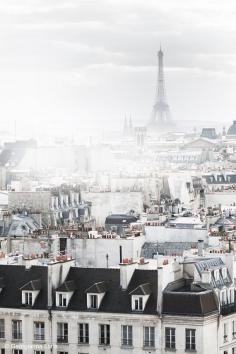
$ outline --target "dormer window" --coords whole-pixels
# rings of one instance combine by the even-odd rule
[[[107,290],[107,286],[106,282],[100,282],[94,284],[89,288],[86,290],[87,296],[87,308],[93,310],[99,309],[100,306]]]
[[[30,281],[27,283],[22,287],[20,289],[22,292],[22,305],[26,306],[30,306],[30,307],[34,306],[34,304],[40,292],[41,286],[41,281],[40,279],[38,280],[34,280]]]
[[[219,270],[218,269],[214,271],[215,282],[216,281],[220,280],[219,279]]]
[[[222,268],[222,275],[223,279],[227,278],[227,268]]]
[[[76,288],[73,280],[71,281],[67,281],[60,286],[56,291],[56,306],[59,307],[67,307],[69,304],[71,298]]]
[[[59,307],[67,307],[68,304],[67,295],[66,293],[57,293],[56,298],[56,306]]]
[[[137,311],[143,311],[143,297],[139,297],[135,299],[134,300],[134,309]]]
[[[135,311],[144,311],[146,304],[151,293],[151,287],[149,283],[145,283],[145,284],[140,285],[130,293],[131,297],[131,302],[132,310]]]

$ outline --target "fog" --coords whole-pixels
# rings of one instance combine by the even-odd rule
[[[101,0],[97,1],[53,0],[0,0],[0,112],[2,129],[21,137],[47,138],[66,135],[75,139],[98,135],[102,137],[105,132],[122,130],[124,115],[131,115],[136,125],[145,124],[150,117],[155,93],[157,70],[157,52],[161,43],[164,52],[165,70],[167,94],[173,117],[176,121],[231,122],[235,114],[234,94],[236,87],[235,64],[236,46],[234,38],[236,29],[235,18],[236,4],[232,1],[223,2],[217,1],[166,1],[129,1]]]

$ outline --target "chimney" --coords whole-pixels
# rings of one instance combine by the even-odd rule
[[[120,285],[122,289],[122,290],[126,290],[133,275],[134,271],[137,267],[137,263],[132,261],[132,259],[124,259],[122,263],[120,263]]]
[[[198,256],[202,257],[203,256],[204,246],[204,241],[202,240],[198,240]]]
[[[162,312],[163,294],[163,267],[158,267],[157,270],[157,313],[160,315]]]
[[[56,262],[48,263],[47,268],[48,266],[48,307],[50,308],[52,307],[53,299],[53,290],[59,287],[65,280],[67,276],[70,269],[70,267],[75,266],[75,260],[72,259],[67,261],[61,262]]]

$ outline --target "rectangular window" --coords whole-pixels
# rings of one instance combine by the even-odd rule
[[[68,323],[64,323],[60,322],[58,323],[57,324],[57,342],[60,343],[68,343]]]
[[[67,305],[67,295],[65,294],[59,294],[58,297],[59,301],[58,306],[61,307],[66,307]]]
[[[153,348],[155,347],[155,327],[144,327],[144,347],[148,347]]]
[[[235,338],[236,338],[236,320],[233,320],[232,323],[232,337]]]
[[[36,350],[35,349],[34,354],[45,354],[45,352],[40,350]]]
[[[34,340],[37,341],[44,341],[45,339],[45,323],[43,322],[34,322]]]
[[[0,353],[3,354],[5,354],[5,349],[1,349]]]
[[[228,324],[226,323],[224,323],[224,328],[223,326],[224,334],[224,339],[223,337],[225,343],[226,342],[228,341]]]
[[[33,303],[32,298],[32,292],[26,292],[25,295],[25,305],[30,306],[32,306]]]
[[[79,326],[79,330],[78,343],[81,344],[89,344],[89,325],[86,323],[80,323]]]
[[[236,354],[236,347],[235,347],[233,348],[232,349],[232,354]]]
[[[194,329],[187,329],[185,330],[186,344],[186,350],[196,350],[196,330]]]
[[[13,349],[12,353],[15,354],[23,354],[23,350],[21,349]]]
[[[175,349],[176,345],[175,330],[175,328],[166,327],[165,330],[165,347],[168,349]]]
[[[98,307],[97,295],[90,295],[90,307],[93,309],[97,309]]]
[[[12,336],[13,340],[22,340],[22,321],[20,320],[12,320]]]
[[[142,311],[143,309],[143,298],[141,297],[137,298],[139,299],[135,299],[134,304],[135,305],[134,308],[136,311]]]
[[[5,320],[4,319],[0,319],[0,339],[4,339],[5,337]]]
[[[103,324],[99,325],[100,332],[99,343],[101,345],[110,345],[110,325],[106,325]]]
[[[132,326],[125,325],[123,326],[122,327],[122,346],[132,346],[133,344],[133,339]]]

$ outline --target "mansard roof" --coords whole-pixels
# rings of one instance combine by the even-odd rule
[[[43,266],[33,266],[29,269],[26,269],[25,266],[17,265],[0,265],[0,280],[2,277],[2,282],[4,286],[0,294],[0,308],[19,308],[23,307],[22,302],[21,290],[40,290],[39,294],[36,299],[34,304],[33,309],[47,309],[47,267]]]
[[[106,284],[106,291],[98,311],[109,313],[132,313],[131,300],[130,292],[137,288],[141,285],[146,283],[150,283],[151,292],[144,310],[142,314],[156,314],[157,298],[157,270],[146,270],[136,269],[134,272],[127,289],[123,291],[120,285],[120,269],[82,268],[71,267],[66,280],[74,280],[76,286],[76,290],[72,296],[69,304],[66,310],[69,311],[89,311],[87,308],[87,296],[88,290],[92,292],[98,287],[104,286],[100,284]]]
[[[216,297],[212,290],[206,290],[205,288],[201,287],[198,288],[192,287],[183,279],[170,283],[166,288],[163,293],[163,314],[174,315],[199,316],[203,316],[218,312],[218,305]]]

